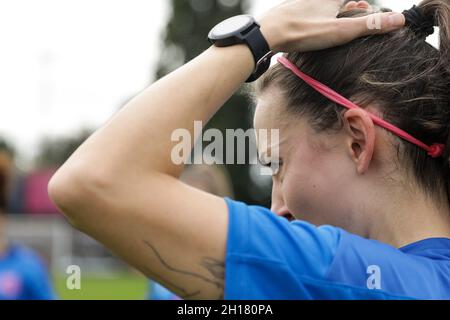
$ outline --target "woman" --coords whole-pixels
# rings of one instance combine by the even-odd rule
[[[254,127],[280,130],[278,171],[274,172],[272,211],[216,197],[184,185],[178,178],[184,166],[171,162],[172,132],[180,127],[193,131],[194,120],[206,123],[249,76],[258,77],[253,71],[264,46],[234,45],[223,47],[213,46],[191,62],[149,87],[94,135],[71,157],[50,182],[49,194],[74,225],[102,242],[130,263],[183,298],[270,299],[345,299],[450,298],[450,216],[447,193],[449,148],[444,148],[448,138],[449,108],[449,1],[426,0],[403,15],[386,12],[373,15],[368,3],[350,1],[340,19],[336,17],[341,1],[292,0],[284,2],[258,19],[262,37],[273,52],[291,52],[283,61],[260,79]],[[438,51],[424,42],[425,35],[431,33],[433,24],[441,26],[441,47]],[[343,108],[348,102],[325,88],[325,84],[360,106],[356,108]],[[272,151],[259,141],[260,155]],[[301,70],[322,83],[302,77]],[[299,219],[290,223],[284,216]]]
[[[8,240],[6,232],[7,226],[8,191],[13,159],[12,151],[6,144],[0,141],[0,300],[52,300],[56,298],[47,269],[46,265],[40,256],[31,249],[19,243],[12,243]]]

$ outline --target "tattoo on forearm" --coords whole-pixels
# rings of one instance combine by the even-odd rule
[[[225,275],[225,268],[224,263],[216,259],[207,257],[203,258],[202,262],[200,264],[209,271],[212,275],[217,281],[221,281],[222,286],[223,288],[223,282]]]
[[[191,298],[199,294],[201,292],[199,291],[198,291],[190,293],[183,288],[178,286],[166,279],[153,272],[150,271],[147,267],[143,267],[146,273],[147,274],[151,276],[151,278],[158,282],[167,286],[169,290],[174,291],[182,293],[180,294],[181,298],[186,299]]]
[[[225,270],[225,266],[224,262],[218,260],[213,258],[207,257],[204,258],[198,263],[211,274],[211,278],[197,273],[179,269],[169,265],[164,259],[158,251],[149,241],[143,240],[143,242],[153,253],[161,264],[170,271],[189,276],[202,280],[208,283],[217,287],[221,292],[219,299],[223,299],[224,282]],[[183,293],[182,298],[186,299],[194,296],[200,294],[200,290],[192,293],[188,293],[186,289],[177,286],[171,283],[157,275],[153,273],[147,273],[151,274],[158,281],[168,284],[179,292]],[[148,268],[144,268],[148,271]]]

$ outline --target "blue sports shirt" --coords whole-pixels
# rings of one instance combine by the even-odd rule
[[[0,300],[50,300],[55,298],[55,297],[46,268],[41,258],[30,249],[18,244],[11,244],[4,255],[0,255]]]
[[[225,299],[320,299],[450,299],[450,238],[432,238],[413,243],[399,249],[378,241],[366,239],[332,226],[324,226],[318,227],[302,221],[290,222],[265,208],[257,206],[249,206],[243,203],[226,199],[229,211],[229,226],[227,243],[225,285]]]
[[[151,280],[149,282],[147,298],[149,300],[181,300],[181,298],[180,298],[160,284]]]

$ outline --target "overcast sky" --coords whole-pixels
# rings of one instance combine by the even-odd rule
[[[2,2],[0,8],[0,39],[2,46],[0,53],[0,135],[14,142],[22,155],[31,156],[37,144],[44,136],[69,135],[85,127],[96,128],[109,118],[121,104],[150,83],[159,53],[161,35],[170,10],[168,0],[15,0]],[[395,10],[401,11],[419,1],[401,0],[386,0],[386,5]],[[280,0],[255,0],[254,13],[258,13],[276,4]]]

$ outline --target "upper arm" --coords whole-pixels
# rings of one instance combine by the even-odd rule
[[[187,186],[175,178],[163,174],[150,176],[126,177],[126,181],[115,184],[88,182],[71,184],[69,177],[54,180],[49,190],[52,197],[66,215],[83,231],[92,236],[147,276],[162,284],[182,298],[206,298],[211,299],[223,297],[224,285],[224,268],[228,219],[226,203],[220,198]],[[72,187],[83,189],[76,192]]]

